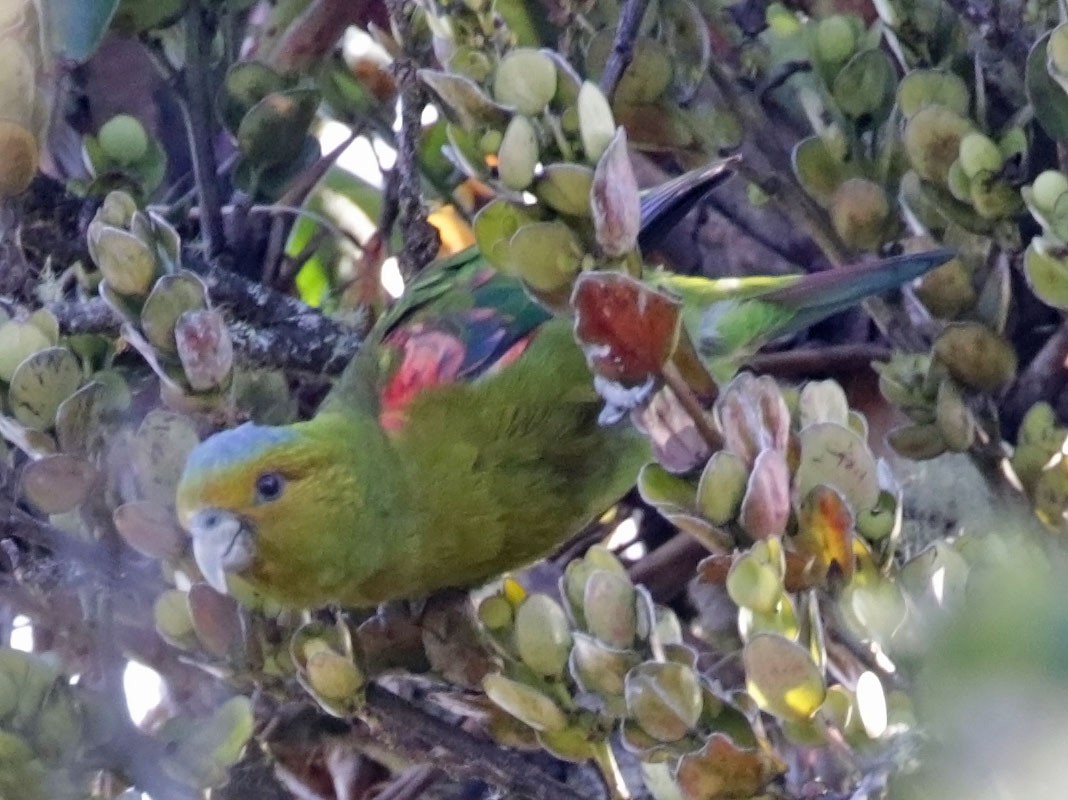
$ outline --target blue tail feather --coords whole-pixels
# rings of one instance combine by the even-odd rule
[[[821,310],[826,315],[852,306],[865,298],[895,289],[952,259],[956,254],[947,248],[919,253],[903,255],[865,264],[843,267],[809,275],[788,286],[772,290],[759,298],[802,311]]]

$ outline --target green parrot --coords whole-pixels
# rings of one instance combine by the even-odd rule
[[[704,365],[716,382],[722,384],[729,380],[756,351],[773,340],[802,330],[869,297],[902,285],[951,259],[954,254],[948,250],[933,250],[922,253],[903,255],[874,262],[809,274],[716,279],[679,275],[663,270],[648,271],[644,277],[646,284],[667,290],[682,301],[682,323]]]
[[[247,423],[209,437],[192,451],[177,490],[177,515],[192,537],[195,559],[208,582],[226,592],[227,575],[238,575],[281,604],[307,608],[331,603],[367,607],[390,599],[420,597],[443,587],[473,585],[544,556],[627,492],[650,452],[647,440],[628,424],[598,425],[601,403],[569,319],[554,317],[530,299],[519,281],[493,270],[473,248],[427,268],[381,321],[312,419],[276,428]],[[942,252],[892,261],[885,269],[866,266],[858,283],[843,269],[829,287],[823,275],[764,280],[763,288],[792,293],[790,319],[814,304],[825,314],[874,292],[893,288],[947,259]],[[701,170],[673,182],[643,199],[643,231],[647,236],[723,177],[722,170]],[[754,340],[766,341],[790,322],[767,313],[771,323],[751,332]],[[818,305],[829,288],[835,296],[832,307]],[[807,286],[819,289],[805,304]]]

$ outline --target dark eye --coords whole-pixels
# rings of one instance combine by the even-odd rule
[[[284,479],[277,473],[273,472],[269,472],[260,475],[257,479],[255,487],[258,501],[267,502],[278,499],[282,494],[284,487]]]

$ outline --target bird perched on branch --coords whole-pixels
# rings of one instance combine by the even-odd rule
[[[213,435],[192,451],[177,491],[177,511],[191,535],[197,564],[213,587],[225,592],[227,575],[239,575],[270,597],[293,607],[313,607],[332,602],[365,607],[393,598],[422,596],[442,587],[473,585],[542,557],[625,493],[649,455],[648,442],[627,422],[607,427],[598,423],[601,402],[569,319],[553,316],[529,298],[520,281],[493,270],[474,248],[427,268],[381,321],[312,420],[276,428],[248,423]],[[736,281],[734,292],[708,294],[714,284],[679,283],[685,299],[707,321],[706,332],[717,331],[716,310],[729,308],[731,348],[767,340],[799,318],[808,323],[876,292],[894,288],[947,259],[945,253],[904,257],[855,273]],[[642,202],[644,241],[676,219],[727,172],[720,168],[694,171],[648,194]],[[739,336],[739,308],[754,321],[747,335]]]

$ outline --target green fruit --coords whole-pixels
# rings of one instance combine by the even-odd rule
[[[517,719],[537,731],[562,731],[567,725],[567,717],[553,699],[532,687],[499,674],[489,674],[483,678],[483,689],[492,702]]]
[[[105,154],[112,160],[123,165],[133,164],[143,158],[149,150],[149,140],[144,127],[138,119],[126,114],[121,114],[112,118],[102,126],[98,134],[98,141]]]
[[[46,335],[37,327],[29,322],[9,321],[0,325],[0,381],[10,381],[16,369],[22,361],[34,353],[50,347],[51,343]]]
[[[950,325],[937,338],[933,347],[933,354],[945,365],[952,376],[969,387],[994,394],[1007,386],[1015,377],[1017,369],[1017,355],[1012,346],[999,334],[979,323],[969,322]]]
[[[538,674],[550,678],[559,676],[566,665],[571,648],[571,634],[566,615],[557,602],[545,594],[532,594],[520,605],[515,614],[515,643],[517,652],[524,663]]]
[[[980,173],[985,171],[995,173],[1001,169],[1004,163],[1002,154],[996,143],[984,134],[977,132],[972,132],[961,139],[959,150],[959,161],[964,172],[969,178],[973,178]]]
[[[539,115],[557,92],[557,75],[556,68],[551,58],[541,51],[530,48],[520,48],[511,51],[500,61],[495,78],[493,89],[495,99],[504,105],[514,107],[521,115]]]
[[[1068,24],[1062,24],[1053,30],[1050,35],[1047,46],[1047,69],[1050,75],[1055,78],[1068,72]]]
[[[1046,170],[1039,174],[1035,179],[1031,187],[1032,195],[1035,204],[1039,209],[1048,213],[1052,211],[1058,200],[1068,189],[1068,177],[1058,170]]]
[[[834,64],[844,62],[853,52],[856,45],[856,36],[853,26],[848,17],[837,14],[819,21],[816,31],[816,39],[817,49],[821,58],[827,62]]]
[[[587,161],[591,163],[596,163],[615,135],[615,123],[611,107],[604,95],[597,86],[589,81],[585,81],[579,91],[577,103],[579,130]]]
[[[772,613],[778,604],[783,594],[782,576],[771,565],[760,562],[750,555],[743,555],[732,566],[726,580],[726,589],[730,597],[739,607],[746,608],[763,613]]]
[[[313,653],[307,660],[305,667],[309,684],[317,695],[327,700],[345,700],[353,697],[364,683],[364,676],[352,661],[328,648]]]
[[[970,275],[959,258],[955,258],[923,276],[915,288],[916,295],[934,316],[945,319],[950,319],[959,315],[974,305],[978,296],[972,284]]]
[[[504,630],[513,624],[513,610],[511,605],[502,595],[493,595],[482,600],[478,607],[478,617],[481,623],[488,629],[492,631]]]
[[[1018,211],[1021,203],[1020,194],[1018,190],[1002,180],[993,179],[991,173],[982,172],[970,183],[970,202],[978,214],[985,219],[998,219],[1010,216]]]

